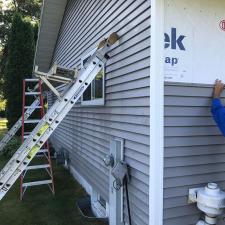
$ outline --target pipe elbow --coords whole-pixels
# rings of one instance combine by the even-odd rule
[[[195,225],[209,225],[209,224],[202,220],[198,221],[199,222]]]

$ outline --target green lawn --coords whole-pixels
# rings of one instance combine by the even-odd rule
[[[26,193],[23,201],[19,201],[19,183],[14,184],[14,186],[0,203],[0,225],[90,225],[105,225],[105,223],[94,220],[88,220],[82,217],[79,211],[76,206],[76,201],[83,196],[87,195],[80,185],[74,181],[74,180],[67,170],[62,167],[57,165],[53,162],[56,192],[55,197],[51,194],[47,186],[32,187],[32,189],[28,189]],[[6,162],[6,158],[1,155],[0,162],[0,168],[2,168]],[[35,179],[36,174],[31,178]]]

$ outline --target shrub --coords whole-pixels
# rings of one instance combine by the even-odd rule
[[[20,146],[21,144],[21,138],[17,136],[14,136],[5,147],[3,150],[3,155],[8,158],[12,157],[12,156]]]

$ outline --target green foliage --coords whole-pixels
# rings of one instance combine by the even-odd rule
[[[21,144],[21,138],[20,138],[16,136],[14,136],[8,143],[5,147],[1,153],[2,154],[5,156],[6,156],[7,159],[13,155],[13,154],[18,148]],[[7,132],[6,128],[4,131],[4,129],[0,129],[0,139],[2,139],[6,133]],[[1,159],[3,158],[1,157],[0,157]]]
[[[3,151],[3,155],[7,157],[7,158],[11,158],[18,148],[20,147],[21,143],[21,138],[17,136],[14,136],[8,143],[4,148]]]
[[[14,3],[14,5],[23,16],[27,16],[32,18],[33,19],[38,19],[40,16],[40,12],[41,2],[43,1],[39,0],[15,0]]]
[[[38,38],[39,24],[37,21],[33,26],[34,37],[35,45],[36,47],[36,43]]]
[[[1,118],[5,118],[6,114],[5,116],[6,104],[6,100],[2,98],[0,98],[0,116]],[[1,125],[0,128],[1,130]],[[1,119],[0,121],[1,123]]]
[[[0,99],[0,112],[5,110],[6,106],[6,100],[2,99]]]
[[[36,43],[38,32],[38,21],[40,17],[40,9],[42,0],[9,0],[7,9],[3,11],[0,10],[0,100],[4,95],[8,100],[7,107],[7,115],[12,118],[9,122],[8,126],[10,127],[12,122],[17,118],[16,114],[18,113],[18,106],[20,110],[21,106],[22,85],[21,81],[24,75],[30,75],[32,70],[32,66],[34,53],[34,46]],[[15,19],[14,13],[20,13],[18,14],[17,23]],[[2,0],[0,0],[0,8],[1,10],[2,4]],[[12,26],[13,20],[17,25]],[[14,95],[14,100],[9,100],[13,98],[12,95]],[[26,23],[24,19],[21,18],[26,18]],[[24,73],[22,77],[22,72]],[[13,106],[14,102],[16,104]],[[11,74],[15,73],[15,75]],[[21,69],[26,68],[28,69]]]
[[[0,13],[0,44],[3,48],[6,43],[7,43],[8,37],[10,30],[13,16],[14,10],[10,9],[8,9],[4,11],[1,10]]]
[[[6,54],[7,50],[5,50],[8,41],[9,35],[11,28],[13,16],[15,12],[19,12],[22,16],[23,18],[27,17],[27,18],[31,19],[33,24],[37,24],[40,17],[40,13],[41,11],[40,9],[42,0],[11,0],[12,4],[11,2],[6,10],[1,10],[0,11],[0,77],[2,77],[4,72],[4,62],[6,57],[5,52]],[[2,1],[0,0],[0,9],[1,9]],[[35,36],[37,33],[37,31],[35,31]],[[35,29],[37,29],[36,25],[35,25]],[[2,53],[1,52],[4,51],[4,54]],[[35,39],[36,41],[36,36]]]
[[[5,132],[7,129],[7,119],[3,118],[1,118],[0,121],[0,132]],[[1,117],[5,117],[5,111],[1,111],[3,112],[3,116],[1,115],[0,114]]]
[[[18,119],[21,115],[22,101],[22,81],[24,78],[31,77],[32,71],[34,52],[34,38],[33,29],[31,23],[26,21],[22,19],[21,15],[19,13],[15,13],[12,24],[12,27],[8,43],[8,53],[7,62],[4,79],[5,80],[4,89],[4,96],[7,101],[6,106],[7,110],[6,113],[8,121],[8,128],[10,128]]]
[[[8,47],[9,46],[5,45],[2,51],[1,53],[0,51],[0,116],[1,118],[5,118],[6,116],[6,100],[4,98],[3,88],[4,84],[4,80],[3,75],[5,71],[7,59],[7,55],[8,51],[7,52]],[[0,128],[1,130],[1,125]]]
[[[3,95],[2,90],[3,92],[3,84],[4,82],[3,75],[5,72],[6,65],[8,53],[8,46],[9,45],[5,44],[2,50],[1,52],[0,50],[0,94]]]

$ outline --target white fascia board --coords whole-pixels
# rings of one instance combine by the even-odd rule
[[[67,0],[43,0],[41,12],[40,26],[39,27],[38,36],[35,53],[34,62],[34,68],[37,64],[41,71],[48,72],[52,59],[54,52],[55,47],[63,19],[64,14],[67,4]],[[50,43],[49,45],[49,40],[51,41]],[[50,36],[48,35],[51,34]]]
[[[163,68],[164,50],[164,0],[152,0],[151,3],[151,48],[150,53],[151,57],[150,62],[150,148],[149,187],[149,225],[163,225],[163,185],[164,149],[164,72]]]
[[[44,12],[45,2],[47,0],[43,0],[42,3],[41,9],[40,20],[38,31],[38,34],[36,42],[35,51],[33,63],[33,72],[35,69],[36,63],[36,59],[38,48],[40,36],[40,32],[42,24],[43,12]]]

